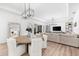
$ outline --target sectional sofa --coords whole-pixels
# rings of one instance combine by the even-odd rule
[[[47,33],[48,37],[48,41],[51,41],[63,44],[69,45],[70,46],[79,47],[79,35],[77,34],[65,33]]]

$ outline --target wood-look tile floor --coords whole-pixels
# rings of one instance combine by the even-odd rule
[[[48,45],[47,50],[46,48],[43,52],[43,56],[79,56],[79,48],[77,48],[69,46],[56,43],[52,42],[48,42]],[[5,44],[0,44],[0,56],[7,56],[8,55],[7,51],[8,53],[7,45]],[[23,56],[27,56],[29,55],[25,53]]]
[[[7,56],[8,54],[8,50],[6,42],[5,44],[0,44],[0,56]]]
[[[77,48],[65,45],[56,43],[54,42],[48,42],[48,45],[47,49],[43,51],[43,56],[79,56],[79,48]]]

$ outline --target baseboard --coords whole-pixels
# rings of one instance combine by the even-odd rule
[[[6,40],[0,40],[0,44],[5,43],[8,41]]]

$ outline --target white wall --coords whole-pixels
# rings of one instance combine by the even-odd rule
[[[64,18],[60,18],[53,20],[53,24],[51,26],[51,30],[53,33],[52,28],[54,26],[61,26],[61,31],[64,32],[65,32],[65,23],[68,21],[66,17],[62,17]]]
[[[78,10],[74,18],[73,23],[73,32],[77,34],[79,34],[79,10]],[[76,28],[74,25],[76,21],[77,25]]]
[[[33,10],[34,8],[34,16],[41,18],[42,20],[39,21],[47,21],[45,22],[50,21],[48,20],[54,18],[52,17],[57,18],[66,17],[67,13],[67,4],[65,3],[30,3],[30,6]],[[12,10],[13,11],[17,11],[18,14],[20,11],[20,14],[23,13],[24,9],[24,4],[22,3],[2,3],[1,5],[0,3],[0,8],[11,9],[8,11]],[[28,4],[26,4],[26,10],[28,8]],[[38,20],[39,20],[39,19],[38,18]]]
[[[74,33],[79,34],[79,3],[70,3],[69,6],[69,17],[73,17],[72,22],[73,20],[73,31]],[[77,22],[77,26],[75,28],[74,26],[75,22]],[[73,13],[71,12],[75,12],[74,16]]]
[[[52,3],[54,4],[50,3],[45,4],[47,3],[43,4],[31,4],[31,6],[35,11],[35,15],[37,18],[34,17],[33,19],[23,19],[20,15],[18,16],[15,12],[19,13],[19,14],[24,11],[23,10],[22,7],[23,9],[23,3],[21,7],[20,5],[22,4],[0,4],[0,7],[8,8],[8,10],[4,10],[0,9],[0,42],[5,41],[6,41],[6,40],[8,36],[8,32],[7,34],[8,30],[8,22],[13,22],[22,24],[21,25],[21,34],[24,34],[25,32],[25,28],[26,30],[27,25],[30,25],[28,23],[36,24],[40,25],[39,24],[45,25],[43,24],[47,24],[47,22],[51,22],[52,17],[56,18],[55,19],[55,21],[56,23],[61,25],[62,26],[62,30],[65,31],[64,28],[64,22],[60,22],[65,20],[64,19],[63,17],[66,17],[66,3]],[[21,11],[20,13],[18,12]],[[11,11],[12,9],[12,13]],[[13,12],[14,10],[14,14]],[[60,18],[62,19],[59,19]]]
[[[7,22],[8,24],[7,19],[4,18],[6,18],[4,14],[0,11],[0,42],[2,43],[6,41],[5,39],[7,38]]]
[[[52,17],[56,18],[65,17],[66,15],[66,3],[32,3],[31,6],[31,8],[35,10],[35,16],[37,16],[47,20],[50,19],[52,19]]]
[[[20,20],[21,19],[17,19],[17,17],[5,11],[0,10],[0,43],[6,42],[7,37],[8,39],[8,33],[9,35],[8,30],[8,22],[11,22],[9,21],[14,22],[19,22],[16,20]]]
[[[69,17],[73,16],[72,12],[76,12],[76,14],[79,9],[79,3],[70,3],[68,4],[69,6]]]
[[[31,25],[28,23],[35,24],[44,24],[38,21],[34,21],[34,18],[33,20],[31,19],[23,19],[22,16],[19,16],[15,14],[13,14],[7,11],[1,10],[0,11],[0,43],[6,42],[7,37],[8,39],[8,33],[9,35],[8,30],[8,23],[10,22],[19,23],[21,26],[21,34],[25,34],[26,30],[26,28],[29,26],[27,25]],[[28,22],[28,20],[29,20],[29,21]]]

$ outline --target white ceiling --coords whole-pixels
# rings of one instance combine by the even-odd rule
[[[53,18],[57,18],[66,17],[66,3],[31,3],[30,6],[31,4],[31,8],[35,10],[35,16],[36,16],[45,20],[48,20]],[[10,11],[11,10],[20,14],[24,11],[24,3],[0,3],[0,8],[8,9]],[[28,4],[26,4],[26,8],[28,8]]]
[[[73,12],[77,13],[78,10],[79,12],[79,3],[69,3],[69,16],[72,17],[73,16]]]

